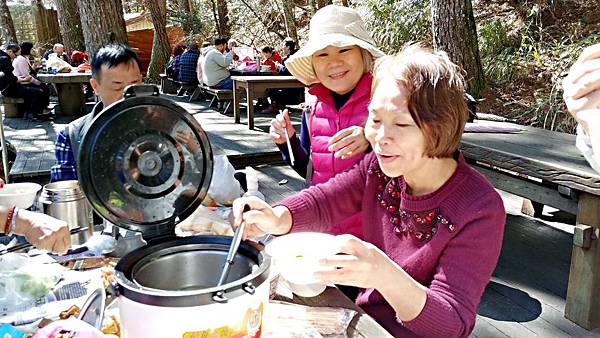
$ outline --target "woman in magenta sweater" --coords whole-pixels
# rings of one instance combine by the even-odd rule
[[[273,207],[257,199],[238,199],[234,204],[235,223],[246,222],[246,238],[266,233],[283,234],[293,231],[326,231],[335,223],[351,214],[362,210],[364,241],[350,235],[338,236],[344,243],[341,254],[321,261],[324,266],[339,267],[332,271],[323,271],[316,274],[321,283],[348,285],[362,288],[355,302],[396,337],[466,337],[473,331],[478,303],[496,265],[501,248],[505,217],[502,200],[487,180],[466,164],[458,146],[468,114],[467,107],[463,99],[463,79],[459,70],[443,52],[435,52],[413,44],[396,56],[382,58],[375,69],[372,94],[365,134],[373,149],[356,167],[335,177],[326,183],[312,187],[282,201],[280,205]],[[247,204],[253,209],[242,214],[242,208]]]

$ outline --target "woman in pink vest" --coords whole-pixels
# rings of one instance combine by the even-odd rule
[[[310,86],[306,100],[307,107],[303,113],[300,133],[297,137],[286,110],[271,121],[270,134],[282,153],[284,160],[292,166],[296,172],[307,179],[308,184],[313,185],[324,183],[337,174],[345,171],[362,159],[369,148],[368,142],[364,136],[363,127],[367,118],[372,79],[371,71],[374,59],[384,55],[375,45],[360,16],[354,9],[330,4],[316,12],[310,23],[309,41],[284,63],[289,72],[305,85]],[[333,226],[329,231],[334,234],[350,233],[360,238],[363,236],[359,213]],[[293,165],[287,149],[284,128],[289,133],[294,160]]]

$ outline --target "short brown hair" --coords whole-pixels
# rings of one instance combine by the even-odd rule
[[[461,69],[451,61],[445,52],[435,51],[420,44],[408,44],[399,53],[393,56],[385,56],[378,59],[375,66],[372,93],[376,90],[382,78],[391,76],[399,86],[403,86],[409,93],[408,102],[408,109],[417,126],[423,131],[426,142],[425,155],[431,157],[452,157],[458,147],[468,116],[468,110],[464,97],[464,80]]]

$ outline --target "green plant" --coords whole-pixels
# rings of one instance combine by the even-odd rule
[[[480,54],[486,78],[490,85],[497,87],[514,79],[517,62],[514,49],[511,42],[507,36],[507,26],[501,20],[497,19],[479,26],[478,34]]]
[[[384,52],[391,53],[397,52],[406,43],[410,41],[431,41],[431,34],[430,9],[429,0],[405,0],[401,1],[393,0],[367,0],[361,8],[357,9],[364,14],[364,19],[368,28],[377,44]]]

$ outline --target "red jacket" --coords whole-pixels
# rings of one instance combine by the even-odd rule
[[[280,55],[275,51],[270,58],[262,62],[262,65],[269,66],[272,73],[273,72],[277,72],[277,68],[275,64],[275,62],[282,63],[282,59]]]

